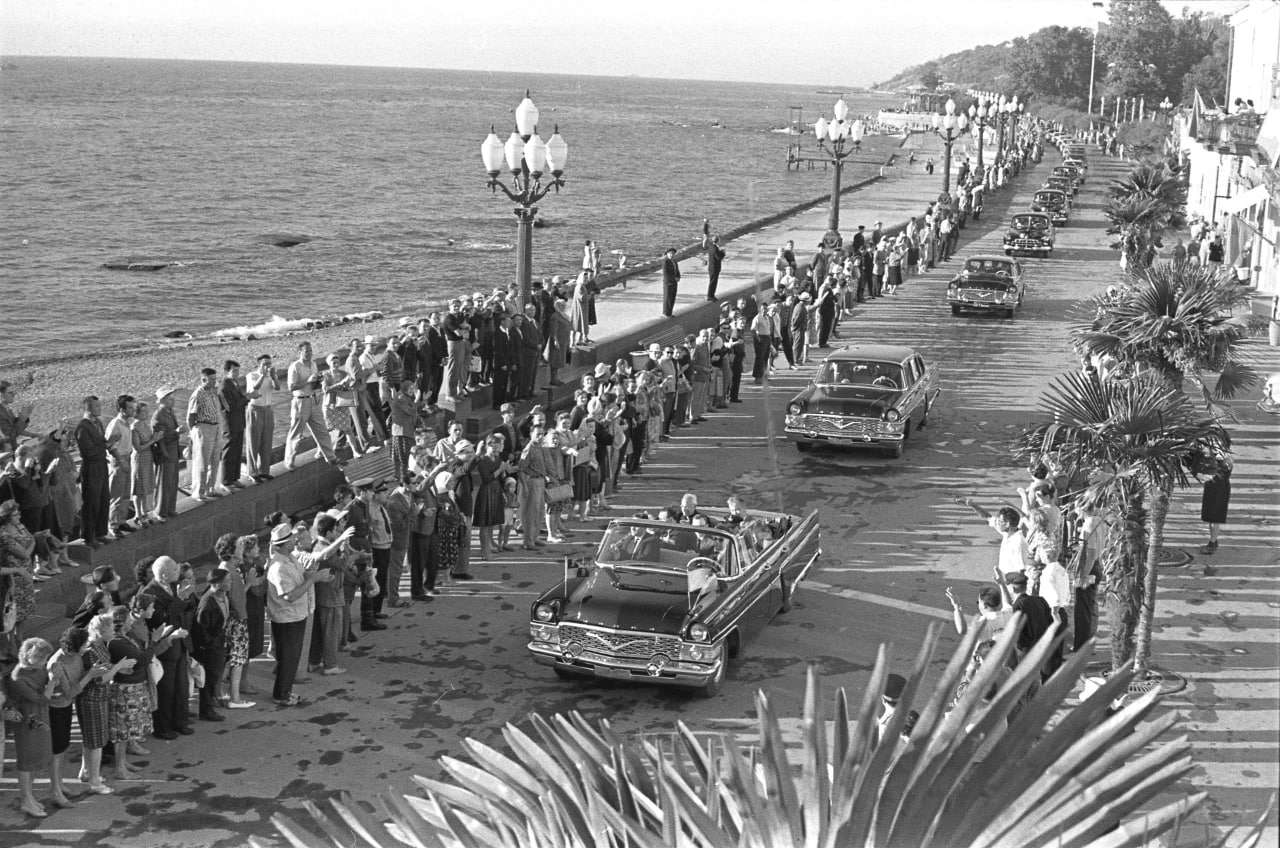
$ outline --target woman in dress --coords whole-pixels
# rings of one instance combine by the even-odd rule
[[[459,528],[463,525],[463,517],[454,495],[454,475],[448,471],[440,471],[433,480],[436,497],[435,538],[436,574],[450,574],[457,564],[460,544]]]
[[[222,704],[231,709],[245,709],[253,707],[256,703],[243,699],[241,691],[244,672],[248,665],[249,653],[249,639],[247,599],[248,587],[241,565],[236,558],[237,537],[232,534],[225,534],[216,541],[214,550],[219,562],[216,568],[227,573],[226,584],[227,617],[224,626],[230,694],[219,699]]]
[[[47,490],[50,502],[45,524],[61,540],[72,538],[77,522],[81,499],[77,478],[76,463],[67,448],[67,424],[63,422],[48,434],[41,443],[39,454],[40,467],[49,468],[55,459],[57,463],[48,479]],[[64,565],[73,565],[69,552],[63,551],[62,558]]]
[[[137,406],[137,413],[131,425],[135,456],[132,468],[132,499],[138,523],[142,525],[157,522],[163,523],[165,519],[156,514],[154,496],[156,486],[154,468],[151,449],[164,435],[154,435],[146,402],[138,401]]]
[[[598,418],[601,414],[601,404],[597,398],[592,398],[587,405],[587,417],[583,419],[577,430],[572,432],[567,453],[570,459],[572,487],[572,514],[578,521],[589,521],[589,509],[602,469],[596,457],[596,441]]]
[[[338,353],[328,356],[329,369],[323,373],[322,417],[335,445],[344,436],[355,457],[361,456],[368,446],[357,425],[355,414],[357,403],[355,392],[356,378],[342,369],[343,359]]]
[[[265,620],[267,587],[265,576],[265,559],[261,554],[258,536],[245,534],[236,540],[234,557],[241,571],[246,587],[246,622],[248,637],[248,660],[263,655],[265,649]],[[257,690],[248,683],[247,673],[251,665],[247,663],[241,667],[239,689],[239,694],[256,694]],[[233,684],[233,695],[237,694]]]
[[[1199,551],[1204,555],[1212,555],[1219,546],[1219,527],[1226,521],[1231,495],[1231,475],[1233,464],[1229,456],[1223,453],[1215,453],[1207,469],[1213,476],[1199,475],[1204,482],[1201,510],[1201,521],[1208,524],[1209,540]]]
[[[83,669],[97,668],[106,669],[104,673],[85,682],[75,702],[82,736],[82,764],[80,772],[80,782],[87,783],[90,793],[106,795],[112,794],[112,790],[105,783],[101,775],[102,752],[109,740],[109,734],[112,686],[118,673],[134,671],[134,661],[126,658],[112,664],[108,644],[114,634],[113,614],[109,611],[92,618],[87,629],[87,645],[82,657]]]
[[[62,784],[65,762],[65,754],[70,744],[73,704],[84,689],[92,681],[113,675],[121,666],[99,666],[86,662],[90,641],[88,629],[72,627],[65,630],[60,637],[59,648],[48,662],[47,669],[53,684],[53,691],[49,701],[50,730],[52,743],[51,796],[56,807],[69,807],[73,803],[67,798]]]
[[[494,547],[494,529],[504,523],[503,480],[513,467],[501,459],[502,441],[500,437],[490,436],[485,443],[485,453],[479,457],[476,466],[481,484],[476,491],[473,509],[473,523],[479,530],[480,558],[485,561],[491,560]]]
[[[151,659],[168,648],[173,639],[185,637],[186,631],[180,628],[161,631],[154,639],[147,623],[154,609],[154,600],[150,595],[135,595],[128,607],[115,607],[112,612],[114,635],[108,644],[109,659],[114,663],[131,658],[135,663],[130,671],[116,675],[112,687],[108,738],[114,745],[116,778],[123,780],[133,778],[136,772],[128,765],[129,742],[140,744],[153,730],[148,674]]]
[[[50,767],[53,758],[49,706],[54,686],[46,667],[54,648],[44,639],[32,638],[24,641],[19,649],[17,665],[5,679],[7,706],[18,713],[21,719],[7,722],[14,735],[20,795],[20,809],[30,817],[45,818],[48,814],[34,796],[33,787],[34,772]],[[72,804],[61,791],[61,784],[55,784],[54,805],[68,808]]]
[[[550,385],[555,386],[561,385],[558,376],[559,372],[565,365],[569,364],[574,326],[567,313],[567,305],[565,301],[557,299],[554,303],[554,310],[551,316],[550,330],[546,343],[546,358],[549,364],[550,374]]]
[[[21,626],[35,610],[35,591],[32,571],[36,540],[22,524],[19,508],[15,501],[9,500],[0,505],[0,610],[12,597],[13,611],[13,620],[0,622],[0,627],[9,638],[9,642],[0,653],[9,656],[14,655],[21,639]]]

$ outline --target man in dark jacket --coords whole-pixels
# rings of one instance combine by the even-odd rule
[[[90,547],[100,548],[107,535],[109,501],[107,448],[105,438],[105,430],[99,418],[101,408],[99,399],[94,395],[83,399],[83,415],[75,430],[75,437],[81,460],[81,491],[82,495],[81,536]]]
[[[1058,623],[1048,603],[1041,597],[1027,594],[1028,577],[1022,572],[1013,572],[1004,577],[1004,584],[1007,588],[1012,610],[1023,614],[1024,623],[1016,644],[1016,653],[1019,661],[1028,654],[1042,636]],[[1060,650],[1053,650],[1045,661],[1041,677],[1046,681],[1061,664]]]
[[[163,666],[163,675],[157,686],[156,698],[157,706],[153,713],[154,736],[164,740],[173,740],[180,734],[190,736],[194,731],[188,709],[189,669],[189,646],[188,630],[196,605],[191,581],[179,585],[180,565],[169,556],[160,556],[152,565],[153,580],[141,590],[143,594],[154,598],[153,613],[148,622],[149,629],[162,635],[172,627],[175,637],[167,649],[157,656]]]
[[[492,337],[492,399],[494,408],[500,408],[506,401],[508,397],[516,394],[513,388],[518,354],[516,339],[512,336],[510,319],[504,312],[496,315],[497,328]]]
[[[704,218],[704,226],[703,245],[707,252],[708,272],[708,279],[707,300],[712,302],[716,301],[716,292],[723,261],[726,255],[725,250],[720,245],[718,236],[709,236],[709,223]]]
[[[535,395],[538,373],[541,366],[542,354],[545,344],[545,337],[542,335],[535,317],[536,308],[527,304],[524,308],[524,317],[519,319],[520,329],[522,367],[520,373],[522,381],[519,388],[517,399],[531,398]]]
[[[240,481],[244,456],[245,436],[249,399],[239,382],[240,374],[240,364],[228,359],[224,364],[224,374],[219,393],[219,398],[226,418],[227,436],[221,452],[223,486],[233,488],[244,488]]]
[[[193,656],[205,669],[205,681],[199,692],[199,716],[201,720],[216,722],[223,721],[225,717],[218,713],[218,690],[227,661],[227,646],[225,627],[228,617],[228,607],[226,579],[228,573],[220,568],[210,572],[208,579],[208,590],[199,602],[192,631]]]
[[[676,259],[676,249],[672,247],[667,249],[664,255],[662,270],[664,293],[663,315],[667,317],[672,316],[677,295],[678,283],[681,277],[679,268]]]

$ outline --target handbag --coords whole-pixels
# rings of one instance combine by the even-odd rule
[[[197,660],[193,657],[189,657],[189,678],[194,688],[199,689],[204,687],[206,682],[206,674],[204,666]]]
[[[152,686],[157,685],[164,675],[164,671],[162,663],[158,658],[152,657],[148,665],[148,679]]]
[[[571,500],[573,495],[573,488],[571,484],[565,483],[547,487],[545,493],[546,502],[549,504],[554,504],[566,502]]]

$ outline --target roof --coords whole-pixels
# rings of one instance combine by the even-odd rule
[[[827,356],[825,360],[867,359],[885,361],[900,362],[917,353],[914,348],[906,346],[882,344],[857,344],[843,347],[834,351]]]
[[[1048,219],[1050,216],[1045,212],[1026,210],[1011,212],[1012,217],[1036,217]]]

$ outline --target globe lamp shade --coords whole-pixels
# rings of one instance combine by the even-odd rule
[[[491,129],[491,132],[481,145],[481,154],[486,172],[491,176],[496,176],[502,168],[504,156],[504,147],[502,142]]]
[[[522,137],[530,136],[535,132],[539,117],[539,111],[526,92],[526,96],[518,106],[515,111],[517,130]]]
[[[553,175],[558,176],[564,172],[566,166],[568,145],[559,133],[557,127],[552,136],[546,143],[546,154],[547,164]]]

